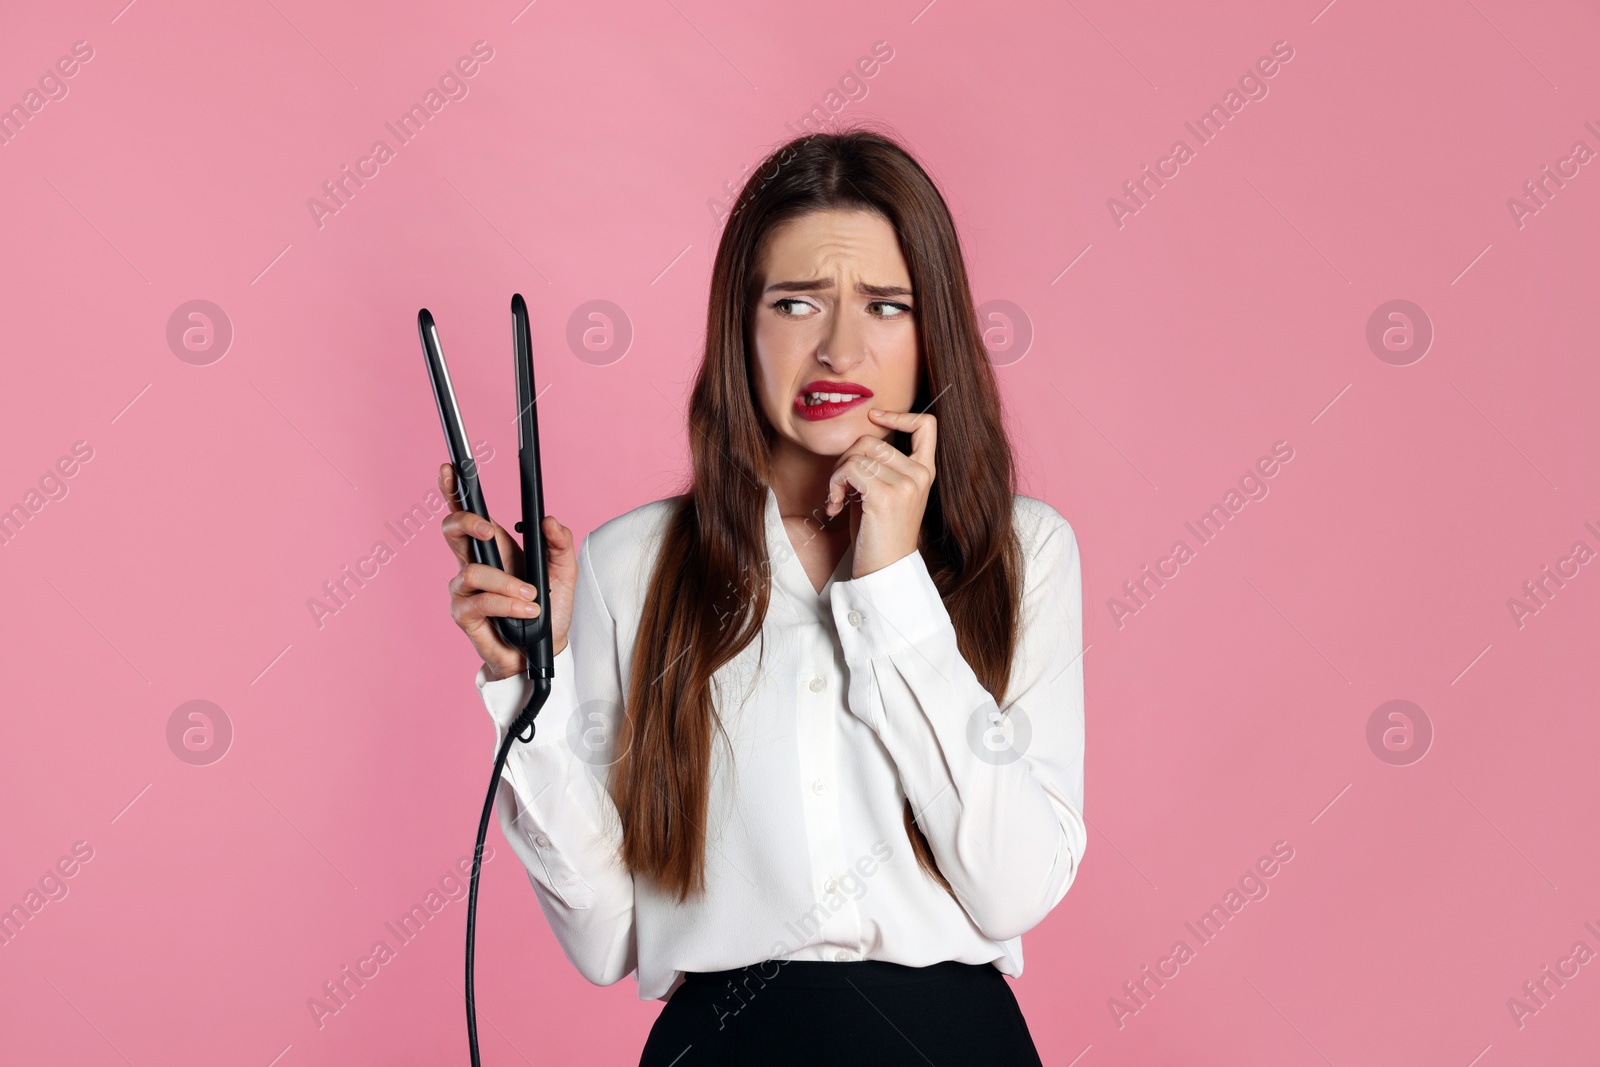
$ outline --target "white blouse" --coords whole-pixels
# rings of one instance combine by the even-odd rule
[[[607,522],[583,539],[569,644],[554,660],[555,676],[532,743],[513,745],[497,797],[499,821],[566,956],[589,982],[607,986],[636,971],[640,999],[666,999],[688,971],[728,970],[766,960],[882,960],[920,967],[946,960],[993,964],[1008,976],[1022,974],[1021,935],[1042,921],[1073,883],[1088,841],[1083,811],[1084,729],[1080,558],[1073,529],[1049,504],[1017,494],[1014,518],[1026,567],[1021,627],[1003,716],[958,650],[955,631],[919,550],[865,577],[850,580],[852,548],[818,595],[796,554],[769,486],[764,519],[774,586],[763,632],[714,676],[714,700],[734,751],[714,732],[705,893],[684,903],[629,873],[619,859],[622,827],[604,786],[647,584],[671,501],[655,500]],[[487,682],[480,668],[476,682],[501,739],[527,697],[522,676]],[[918,866],[901,819],[906,797],[957,900]]]

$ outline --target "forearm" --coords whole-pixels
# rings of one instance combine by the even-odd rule
[[[534,740],[513,743],[496,796],[496,812],[504,836],[525,867],[549,923],[568,958],[589,982],[610,985],[634,970],[633,880],[619,859],[620,823],[604,786],[604,766],[574,750],[569,739],[580,726],[572,720],[579,710],[572,654],[557,655],[551,695],[535,720]],[[495,751],[524,702],[530,682],[519,674],[500,681],[485,681],[481,689],[495,723]]]
[[[1063,520],[1035,551],[1029,566],[1004,714],[960,652],[955,628],[918,551],[874,573],[835,587],[832,605],[850,673],[849,708],[875,731],[896,766],[903,789],[939,867],[977,927],[996,941],[1016,936],[1040,922],[1070,888],[1086,847],[1087,833],[1082,813],[1083,703],[1080,574],[1075,541]]]

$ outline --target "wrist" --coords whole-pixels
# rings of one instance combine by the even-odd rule
[[[526,668],[525,661],[520,658],[516,663],[503,667],[499,665],[485,662],[484,671],[486,683],[502,680],[523,674]],[[568,646],[568,642],[564,640],[552,645],[552,656],[559,656]]]
[[[486,682],[495,682],[522,674],[524,669],[520,663],[504,669],[498,665],[486,663],[484,669],[485,678]]]

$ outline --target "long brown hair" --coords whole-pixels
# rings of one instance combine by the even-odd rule
[[[704,355],[694,386],[688,416],[693,467],[692,483],[675,501],[648,585],[608,787],[622,820],[622,858],[628,869],[683,899],[703,892],[713,728],[723,728],[712,698],[712,676],[760,634],[770,601],[770,570],[764,521],[774,431],[761,413],[748,363],[754,281],[764,238],[781,222],[820,209],[873,211],[892,223],[912,280],[921,369],[913,411],[932,411],[938,420],[936,474],[924,515],[919,547],[956,630],[960,653],[998,704],[1003,701],[1015,644],[1022,566],[1013,529],[1014,459],[1003,425],[996,379],[983,344],[958,238],[947,206],[929,176],[903,147],[880,133],[856,129],[801,137],[774,151],[746,182],[721,234],[711,279]],[[918,864],[947,891],[951,890],[906,799],[902,818]],[[909,436],[896,431],[889,443],[909,452]]]

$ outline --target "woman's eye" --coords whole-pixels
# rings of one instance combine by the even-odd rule
[[[789,298],[782,298],[775,301],[771,306],[778,311],[784,317],[809,317],[809,312],[816,310],[814,306],[805,301]],[[807,311],[790,311],[787,305],[794,305]]]
[[[876,313],[877,317],[888,319],[904,317],[910,314],[912,309],[907,305],[890,301],[875,301],[869,307],[885,309]]]

